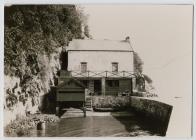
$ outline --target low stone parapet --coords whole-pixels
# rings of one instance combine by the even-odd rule
[[[170,117],[172,110],[173,107],[171,105],[158,101],[157,101],[152,98],[141,97],[127,96],[117,97],[119,96],[94,96],[93,99],[93,107],[96,108],[100,109],[101,108],[109,108],[113,109],[113,111],[123,110],[124,109],[132,110],[141,115],[137,115],[141,117],[141,119],[146,119],[150,121],[148,122],[152,122],[160,124],[158,129],[160,129],[161,136],[162,135],[166,135],[167,128],[169,123]]]
[[[159,128],[162,135],[166,135],[166,133],[170,118],[173,107],[170,105],[151,99],[139,97],[131,97],[131,100],[130,104],[131,108],[132,108],[138,113],[142,116],[148,119],[152,120],[156,123],[160,123],[160,127]]]

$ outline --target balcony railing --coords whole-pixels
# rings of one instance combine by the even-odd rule
[[[72,77],[85,78],[92,78],[90,77],[95,78],[105,77],[108,78],[130,78],[135,77],[134,72],[132,71],[120,71],[116,72],[108,71],[88,71],[84,72],[78,71],[70,71],[70,73]]]

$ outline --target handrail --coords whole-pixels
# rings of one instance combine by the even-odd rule
[[[111,78],[125,78],[130,77],[128,78],[136,77],[136,76],[133,71],[120,71],[116,72],[108,71],[88,71],[84,72],[78,71],[70,71],[72,77],[82,77],[80,78],[85,77],[85,78],[96,77],[104,77],[108,78],[106,77]]]

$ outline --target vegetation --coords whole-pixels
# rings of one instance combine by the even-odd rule
[[[120,110],[125,109],[130,106],[130,98],[129,98],[126,96],[122,97],[114,96],[94,96],[93,99],[93,107],[96,108],[110,108],[116,110]]]
[[[141,74],[143,71],[143,65],[144,63],[140,57],[137,52],[134,52],[134,70],[136,74]]]
[[[5,127],[5,135],[8,136],[26,136],[30,135],[30,133],[31,129],[36,128],[36,127],[39,122],[43,122],[44,121],[46,123],[56,122],[60,120],[59,119],[57,116],[53,115],[49,115],[35,114],[36,115],[32,115],[28,117],[20,118],[19,118],[15,120]]]
[[[49,56],[53,52],[55,47],[62,46],[66,44],[73,38],[81,38],[82,31],[81,30],[81,20],[75,6],[71,5],[66,6],[58,5],[47,5],[49,6],[41,5],[30,5],[32,6],[27,5],[19,6],[20,5],[15,6],[5,7],[5,66],[5,70],[6,74],[12,74],[20,77],[24,76],[24,72],[20,70],[24,64],[30,67],[29,73],[33,74],[37,74],[40,70],[37,66],[36,58],[38,53],[42,54],[46,52]],[[32,70],[35,68],[34,72]]]
[[[88,38],[92,39],[92,37],[89,32],[89,28],[87,24],[84,28],[84,35]]]
[[[149,90],[149,88],[153,89],[154,87],[152,85],[153,81],[148,75],[144,74],[143,73],[143,65],[144,63],[138,54],[139,53],[134,52],[134,69],[136,76],[136,83],[139,91],[144,91],[151,92],[147,90]],[[148,84],[149,85],[146,85],[145,84],[145,80]],[[144,95],[140,95],[138,96],[142,96]],[[149,87],[147,88],[146,86],[147,86]]]
[[[40,91],[40,84],[36,81],[43,79],[46,72],[47,68],[46,64],[40,62],[38,57],[45,55],[50,59],[50,55],[55,52],[56,48],[69,44],[67,43],[74,38],[83,38],[82,34],[82,30],[83,14],[77,10],[76,6],[72,5],[13,5],[11,6],[5,7],[5,42],[4,44],[5,48],[4,69],[5,75],[14,76],[20,78],[20,84],[22,91],[26,97],[32,97],[36,96]],[[17,103],[16,98],[12,91],[6,91],[6,101],[13,105],[13,104]],[[89,35],[87,28],[85,35]],[[38,87],[36,92],[34,87]],[[36,77],[37,79],[33,81]]]

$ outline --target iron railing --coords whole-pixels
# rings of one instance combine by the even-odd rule
[[[103,77],[110,78],[130,78],[135,77],[135,76],[134,72],[130,71],[120,71],[116,72],[108,71],[88,71],[84,72],[78,71],[70,71],[72,77],[85,78],[92,78],[90,77],[95,78]]]

